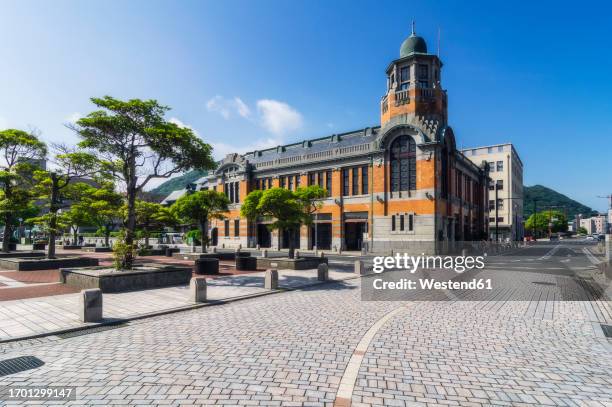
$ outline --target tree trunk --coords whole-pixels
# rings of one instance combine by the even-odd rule
[[[289,244],[289,248],[288,257],[291,259],[293,259],[295,254],[294,239],[294,232],[293,228],[292,228],[288,230]]]
[[[126,177],[127,183],[126,196],[127,194],[127,218],[125,224],[125,244],[131,247],[134,245],[134,238],[136,226],[136,218],[135,205],[137,189],[136,186],[137,179],[135,171],[135,158],[133,154],[131,155],[129,165],[129,176]],[[133,250],[127,250],[122,261],[122,268],[126,270],[131,270],[133,266]]]
[[[206,246],[208,238],[207,237],[207,220],[201,220],[199,226],[201,234],[201,241],[202,253],[206,253]]]
[[[56,249],[55,245],[55,241],[57,224],[57,213],[59,209],[58,205],[59,197],[59,181],[57,177],[53,174],[51,178],[52,183],[51,187],[51,191],[49,213],[50,217],[49,222],[49,231],[47,253],[47,258],[51,259],[55,258]]]
[[[110,246],[109,242],[110,238],[110,227],[107,225],[105,228],[104,232],[105,242],[105,247],[109,247]]]
[[[11,233],[12,214],[9,212],[4,215],[4,223],[5,227],[4,230],[3,235],[2,252],[10,252],[9,248]],[[4,190],[5,200],[10,200],[13,196],[11,187],[10,182],[6,182],[4,186]]]
[[[145,250],[149,248],[150,233],[149,232],[148,227],[144,227],[143,229],[143,233],[145,238]]]
[[[10,214],[7,214],[4,218],[5,227],[4,229],[3,236],[2,251],[5,252],[10,252],[9,247],[11,235],[11,230],[10,223],[12,219]]]
[[[78,225],[77,227],[73,227],[73,243],[72,243],[75,247],[78,243]]]

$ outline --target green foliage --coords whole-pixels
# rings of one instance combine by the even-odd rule
[[[596,211],[568,197],[542,185],[536,185],[532,186],[524,186],[524,218],[527,218],[533,214],[533,203],[536,199],[538,209],[549,207],[563,207],[569,218],[573,218],[578,214],[582,214],[587,217],[597,214]]]
[[[222,193],[210,190],[206,190],[186,194],[180,198],[172,205],[171,210],[179,220],[185,223],[196,224],[200,229],[200,235],[199,239],[201,242],[203,250],[207,243],[207,222],[212,219],[224,219],[230,202],[226,195]]]
[[[193,229],[189,231],[188,231],[185,236],[186,236],[187,240],[191,242],[192,241],[197,245],[201,243],[202,239],[202,235],[200,230],[198,229]]]
[[[587,229],[583,227],[579,227],[577,230],[577,233],[583,235],[589,234],[588,233]]]
[[[552,223],[552,227],[551,229],[553,233],[567,231],[567,220],[563,212],[552,210],[554,211],[550,211],[545,211],[539,212],[535,215],[531,215],[527,220],[525,224],[525,229],[530,232],[535,228],[537,236],[540,236],[548,234],[549,228],[549,224]]]
[[[271,229],[297,229],[303,224],[308,224],[312,222],[312,214],[319,210],[322,204],[320,200],[327,196],[327,191],[319,186],[299,187],[295,192],[284,188],[272,188],[264,191],[260,190],[256,190],[250,193],[246,198],[241,208],[241,215],[251,220],[255,220],[260,217],[265,217],[272,218],[273,222],[268,227]]]
[[[113,265],[116,270],[132,269],[132,263],[126,263],[125,260],[127,258],[133,258],[137,255],[137,250],[136,245],[132,244],[127,244],[123,236],[115,242],[113,246]]]
[[[37,210],[33,209],[31,184],[34,168],[33,161],[43,159],[47,152],[46,145],[34,135],[17,129],[0,130],[0,155],[3,159],[3,164],[0,168],[0,222],[5,226],[3,236],[2,250],[7,251],[12,231],[19,222],[19,218],[27,218],[37,214]]]
[[[224,213],[228,212],[229,201],[225,194],[210,190],[206,190],[187,194],[178,199],[171,207],[171,211],[183,222],[193,224],[198,224],[204,221],[215,219],[224,219]]]

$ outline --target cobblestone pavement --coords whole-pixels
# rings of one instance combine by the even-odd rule
[[[454,405],[477,406],[500,405],[534,406],[539,405],[612,405],[612,352],[598,325],[593,323],[589,302],[561,302],[537,305],[552,307],[553,313],[531,313],[529,302],[488,303],[484,302],[361,302],[357,279],[339,284],[333,284],[138,321],[119,328],[66,339],[54,337],[6,346],[2,359],[26,355],[36,356],[46,363],[40,368],[0,378],[0,383],[11,385],[73,385],[78,387],[78,399],[72,405],[332,405],[346,405],[336,394],[348,364],[364,334],[383,317],[395,311],[374,335],[363,356],[351,398],[353,405]]]

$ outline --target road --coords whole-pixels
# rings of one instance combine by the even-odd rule
[[[45,364],[35,369],[0,377],[0,385],[77,385],[78,398],[71,405],[337,405],[480,406],[501,405],[533,406],[550,405],[573,406],[612,406],[612,346],[599,324],[612,324],[612,302],[601,298],[589,301],[558,301],[545,297],[530,301],[361,301],[359,280],[353,280],[137,321],[111,329],[78,336],[55,337],[4,345],[0,359],[34,355]],[[489,266],[512,276],[528,276],[531,282],[553,277],[573,279],[594,268],[589,256],[581,250],[585,245],[562,243],[520,250],[511,257],[491,257]],[[546,290],[548,286],[533,284]]]

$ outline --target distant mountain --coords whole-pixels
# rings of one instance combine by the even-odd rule
[[[548,207],[557,206],[556,210],[562,211],[566,210],[568,219],[572,219],[576,214],[582,214],[588,217],[598,212],[564,195],[542,185],[535,185],[533,186],[524,186],[524,217],[525,221],[533,212],[534,206],[534,200],[536,200],[538,213]]]
[[[180,190],[185,188],[187,184],[193,183],[202,177],[208,174],[208,171],[194,170],[186,173],[182,175],[168,180],[150,191],[149,192],[155,195],[161,195],[165,197],[175,190]]]

